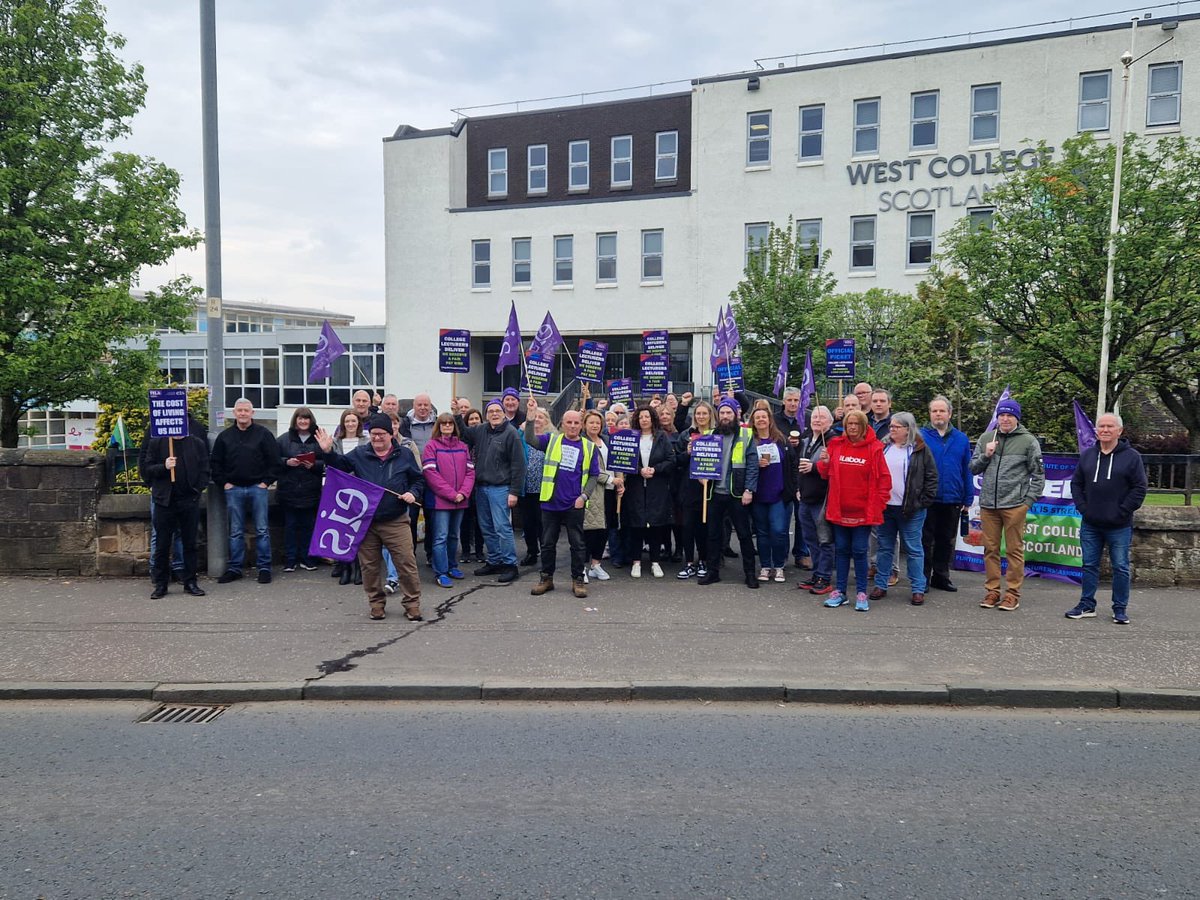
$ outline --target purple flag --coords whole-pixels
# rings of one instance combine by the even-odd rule
[[[546,357],[553,357],[557,350],[564,342],[550,312],[548,310],[541,326],[531,344],[528,353],[531,355],[535,354]]]
[[[998,408],[1000,404],[1011,397],[1010,388],[1007,384],[998,400],[991,419],[984,433],[995,430],[998,424]]]
[[[511,307],[506,330],[496,366],[496,372],[501,373],[507,366],[520,364],[522,356],[522,343],[520,327],[518,321],[514,301]]]
[[[713,335],[713,342],[710,354],[710,366],[713,371],[724,362],[727,355],[727,350],[725,342],[725,326],[724,309],[720,308],[718,313],[716,329]]]
[[[344,561],[353,560],[371,522],[376,509],[385,492],[384,488],[361,479],[333,467],[328,467],[317,513],[317,517],[308,552],[310,556],[323,557]]]
[[[816,391],[812,360],[812,353],[810,349],[806,354],[801,390],[800,401],[797,417],[803,421],[803,415]]]
[[[1094,424],[1076,399],[1072,401],[1077,437],[1078,452],[1082,454],[1096,443],[1097,439]]]
[[[731,356],[733,351],[740,342],[740,333],[734,317],[732,303],[729,303],[725,316],[726,329],[725,333],[727,350]]]
[[[333,362],[346,353],[346,348],[334,331],[328,320],[325,320],[318,340],[316,352],[308,378],[309,383],[326,380],[330,377]]]
[[[785,341],[781,357],[774,384],[774,392],[776,396],[782,397],[788,378],[789,358],[789,345],[787,339]]]

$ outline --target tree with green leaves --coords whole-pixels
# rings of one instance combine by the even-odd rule
[[[1087,134],[1065,141],[1055,160],[1041,147],[1043,163],[1036,168],[1013,171],[988,194],[995,211],[990,226],[976,227],[966,218],[943,236],[939,267],[961,273],[978,313],[1005,338],[1005,349],[1024,372],[1068,398],[1074,394],[1097,396],[1115,153],[1113,145],[1099,145]],[[1125,146],[1118,236],[1115,243],[1115,280],[1110,347],[1109,396],[1114,404],[1136,379],[1150,386],[1189,430],[1192,449],[1200,453],[1200,401],[1194,383],[1200,364],[1195,345],[1200,323],[1200,142],[1178,136],[1149,140],[1131,136]]]
[[[131,131],[131,119],[144,104],[146,87],[140,65],[127,66],[117,56],[124,39],[106,31],[102,7],[94,0],[0,0],[0,446],[16,447],[20,417],[29,409],[88,398],[126,404],[143,394],[158,366],[155,330],[181,326],[195,292],[185,283],[173,283],[139,298],[131,295],[140,267],[165,263],[177,249],[194,247],[199,241],[178,206],[179,175],[158,161],[110,149]]]
[[[753,248],[742,280],[730,294],[741,336],[743,367],[747,384],[770,393],[785,341],[789,343],[792,358],[803,360],[802,350],[823,344],[824,337],[818,328],[817,305],[836,288],[836,279],[826,268],[831,252],[820,254],[814,245],[803,245],[793,220],[790,216],[784,228],[771,223],[767,237],[757,248]]]

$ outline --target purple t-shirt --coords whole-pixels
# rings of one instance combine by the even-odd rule
[[[562,441],[561,458],[555,477],[555,487],[551,499],[541,504],[544,509],[551,511],[562,511],[572,508],[576,500],[582,493],[582,470],[584,455],[584,437],[573,441],[564,437]],[[598,477],[600,470],[599,454],[593,445],[588,473],[590,477]],[[552,435],[541,435],[536,437],[535,447],[545,453]]]
[[[764,468],[758,468],[758,485],[754,497],[754,503],[773,504],[783,497],[784,483],[783,462],[779,446],[773,441],[769,439],[756,438],[756,445],[761,456],[773,453],[772,462]]]

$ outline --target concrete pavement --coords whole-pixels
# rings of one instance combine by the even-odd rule
[[[723,584],[705,587],[673,578],[632,580],[625,570],[613,570],[613,580],[592,585],[587,600],[575,600],[561,574],[556,592],[531,598],[532,569],[509,587],[470,577],[450,590],[437,587],[423,565],[425,623],[407,623],[396,600],[385,622],[370,622],[362,588],[337,586],[326,570],[275,575],[274,583],[261,587],[251,577],[226,586],[202,579],[208,597],[191,599],[175,585],[165,599],[150,602],[146,579],[62,579],[0,578],[0,699],[125,697],[181,702],[232,702],[272,699],[683,699],[1200,709],[1200,600],[1192,589],[1135,589],[1129,608],[1132,626],[1115,626],[1108,618],[1106,585],[1097,619],[1071,621],[1062,616],[1078,599],[1078,587],[1039,579],[1028,579],[1019,611],[981,610],[982,575],[957,572],[958,594],[931,591],[924,607],[912,607],[903,583],[865,613],[824,609],[820,599],[794,588],[802,573],[788,569],[789,581],[752,591],[733,579],[740,570],[735,560]]]

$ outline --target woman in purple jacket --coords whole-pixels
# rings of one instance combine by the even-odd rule
[[[434,436],[427,443],[423,453],[422,467],[427,486],[433,497],[433,517],[430,531],[432,543],[432,563],[438,585],[448,588],[454,584],[452,580],[465,577],[458,566],[458,547],[461,522],[474,486],[475,469],[468,446],[461,440],[455,418],[449,413],[441,413],[436,420]]]

